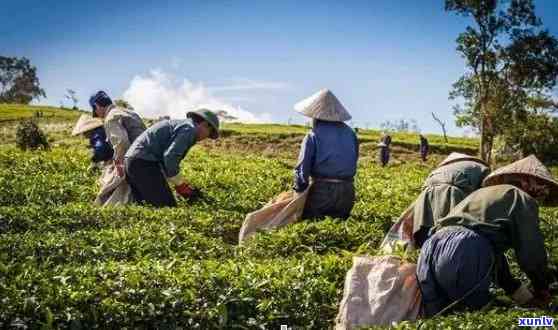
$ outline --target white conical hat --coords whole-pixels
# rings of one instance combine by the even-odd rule
[[[73,136],[81,134],[99,127],[103,126],[103,124],[102,120],[98,118],[94,118],[88,115],[84,114],[82,115],[81,115],[71,133]]]
[[[488,167],[489,167],[489,164],[478,158],[477,157],[465,154],[456,152],[452,152],[451,154],[438,165],[439,167],[453,163],[461,161],[472,161],[480,163]]]
[[[335,122],[342,122],[350,120],[352,117],[341,103],[331,91],[327,89],[323,89],[294,105],[294,110],[308,117],[321,120]]]
[[[549,170],[539,161],[535,155],[530,155],[530,156],[498,169],[493,172],[485,178],[482,185],[487,186],[501,184],[506,182],[506,177],[513,176],[530,176],[534,177],[549,187],[550,191],[549,198],[545,200],[545,204],[554,205],[558,203],[558,183],[552,176]]]

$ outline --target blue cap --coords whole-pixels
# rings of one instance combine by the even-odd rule
[[[97,104],[104,107],[109,105],[113,103],[111,99],[107,94],[106,92],[102,91],[98,91],[98,92],[92,95],[89,99],[89,103],[92,109],[92,115],[93,117],[97,117],[96,113],[95,112],[95,104]]]

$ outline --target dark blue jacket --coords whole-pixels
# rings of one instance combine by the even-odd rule
[[[105,131],[103,127],[98,127],[92,131],[92,133],[90,136],[90,148],[92,148],[93,152],[91,159],[92,162],[96,162],[105,161],[111,160],[113,156],[113,148],[107,140]]]
[[[303,140],[298,162],[294,172],[295,182],[294,190],[300,192],[306,189],[309,183],[309,176],[342,179],[352,179],[356,173],[357,163],[359,154],[358,149],[358,143],[356,135],[352,129],[344,123],[336,122],[316,121],[312,130]]]

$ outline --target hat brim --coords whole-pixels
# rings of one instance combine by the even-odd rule
[[[186,114],[187,118],[193,119],[191,118],[195,117],[198,118],[206,122],[210,125],[212,129],[210,135],[208,136],[212,139],[216,139],[219,138],[220,134],[219,133],[219,129],[213,124],[205,118],[197,113],[195,112],[189,112]]]
[[[472,157],[468,157],[453,159],[447,161],[443,161],[437,166],[440,167],[450,164],[463,161],[471,161],[479,163],[488,167],[490,167],[490,165],[484,161],[478,158],[471,156]]]
[[[514,172],[508,172],[506,173],[498,174],[490,176],[490,175],[483,181],[482,185],[483,187],[496,185],[501,184],[505,184],[506,182],[510,182],[506,179],[511,176],[512,177],[520,178],[531,177],[536,179],[541,183],[546,185],[549,189],[549,193],[548,197],[544,200],[543,204],[546,206],[558,206],[558,181],[552,180],[539,176],[531,174],[526,173]]]

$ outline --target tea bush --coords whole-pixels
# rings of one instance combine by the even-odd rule
[[[257,209],[278,193],[291,188],[291,176],[298,146],[291,141],[304,133],[305,127],[235,125],[225,127],[232,133],[221,143],[208,142],[193,148],[182,164],[182,173],[192,184],[206,192],[206,198],[193,204],[180,201],[176,209],[155,209],[139,206],[100,208],[90,205],[97,190],[96,178],[87,172],[88,152],[82,139],[69,137],[62,146],[54,146],[51,152],[23,152],[10,145],[0,145],[0,328],[25,328],[118,329],[122,328],[193,329],[278,329],[283,324],[299,329],[327,329],[333,326],[342,294],[345,275],[351,266],[353,256],[364,253],[374,254],[388,227],[418,194],[424,179],[443,155],[435,155],[426,163],[408,162],[381,168],[365,158],[361,160],[356,181],[357,199],[351,216],[346,222],[328,218],[322,221],[296,223],[280,230],[259,234],[238,247],[238,233],[246,213]],[[508,328],[516,326],[519,316],[558,316],[545,311],[520,309],[502,300],[480,312],[452,314],[423,322],[422,328]],[[557,208],[541,208],[542,225],[551,262],[558,264]],[[275,139],[286,141],[284,152],[268,156],[260,151],[259,139],[249,148],[245,142],[257,135],[266,143]],[[398,329],[416,328],[417,323],[404,322],[393,326]],[[512,270],[519,275],[517,265],[512,262]]]
[[[34,150],[40,148],[49,149],[49,145],[48,140],[46,135],[38,126],[34,119],[28,119],[20,121],[16,128],[16,144],[20,149],[25,150]]]

